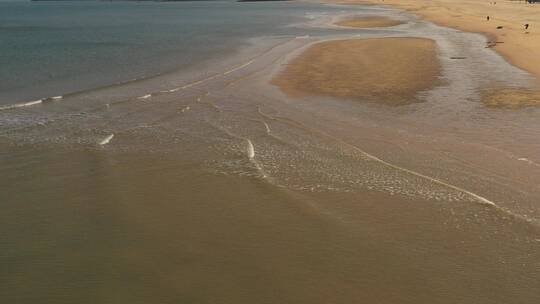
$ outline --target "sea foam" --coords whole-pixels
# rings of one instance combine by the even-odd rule
[[[253,145],[251,141],[252,140],[247,139],[247,155],[249,159],[253,159],[255,155],[255,150]]]
[[[0,106],[0,110],[8,110],[18,108],[27,107],[43,103],[43,99],[39,99],[39,100],[32,101],[21,103],[13,104],[5,106]]]
[[[111,134],[107,136],[104,139],[99,142],[99,145],[103,145],[102,146],[107,144],[113,139],[114,135],[115,134]]]

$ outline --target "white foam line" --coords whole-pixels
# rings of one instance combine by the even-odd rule
[[[501,208],[493,202],[484,197],[467,190],[440,180],[409,169],[392,164],[364,151],[356,146],[352,145],[341,140],[337,139],[340,142],[351,147],[365,156],[370,159],[397,170],[428,180],[432,182],[468,195],[483,204],[488,205],[499,208]],[[332,137],[326,134],[324,134],[327,136]]]
[[[9,105],[0,107],[0,110],[6,110],[18,108],[26,107],[35,105],[43,103],[43,99],[41,99],[37,100],[28,102],[21,103]]]
[[[219,126],[213,125],[216,128],[223,131],[224,132],[228,135],[234,138],[245,140],[247,145],[246,150],[247,157],[257,170],[262,176],[263,178],[268,179],[269,179],[268,175],[265,173],[262,167],[259,163],[255,158],[255,151],[254,146],[251,140],[247,138],[237,135],[231,132],[227,129]]]
[[[268,124],[267,123],[263,121],[263,123],[266,129],[267,134],[270,134],[271,131]]]
[[[250,61],[232,69],[222,73],[223,74],[217,74],[204,79],[199,80],[191,83],[189,83],[180,87],[176,88],[166,91],[167,92],[171,92],[171,93],[190,88],[201,84],[214,79],[220,77],[224,75],[227,75],[241,69],[246,67],[254,62],[254,60],[250,60]]]
[[[495,203],[481,196],[467,190],[440,180],[409,169],[398,166],[387,162],[360,149],[353,145],[348,144],[352,147],[367,157],[373,160],[381,163],[387,166],[410,174],[419,177],[426,179],[432,182],[466,194],[484,204],[496,207],[499,207]]]
[[[99,145],[105,145],[107,144],[113,139],[114,135],[115,134],[111,134],[109,135],[99,142]]]
[[[223,75],[227,75],[234,72],[244,68],[250,65],[254,62],[254,60],[250,60],[250,61],[232,69],[223,73]]]
[[[409,169],[392,164],[366,152],[358,147],[341,140],[321,131],[315,131],[325,136],[333,139],[343,144],[352,148],[372,160],[394,169],[428,180],[432,182],[468,195],[480,203],[494,208],[506,214],[514,217],[533,225],[538,226],[538,221],[512,212],[509,210],[501,207],[492,201],[475,193],[432,177],[426,175]],[[281,120],[265,113],[258,107],[259,114],[271,120]]]
[[[138,99],[146,99],[151,97],[153,95],[151,94],[148,94],[138,97]]]
[[[428,180],[432,182],[468,195],[483,204],[495,207],[501,209],[498,205],[484,197],[467,190],[432,177],[423,174],[409,169],[392,164],[377,157],[364,151],[356,146],[348,143],[342,140],[329,135],[319,130],[318,132],[343,144],[350,147],[359,152],[368,158],[372,160],[380,163],[391,168]],[[262,112],[259,107],[259,112],[262,116],[271,117],[271,116]]]
[[[254,146],[253,145],[251,141],[252,140],[246,139],[247,143],[247,155],[250,160],[252,160],[254,158],[255,154]]]
[[[517,159],[518,161],[522,161],[528,163],[529,165],[533,165],[539,167],[540,167],[540,165],[537,163],[527,158],[522,157]]]
[[[249,139],[245,139],[247,143],[247,155],[250,161],[254,165],[257,170],[262,176],[263,178],[267,179],[268,177],[267,175],[260,164],[259,163],[255,158],[255,150],[252,141]]]
[[[60,95],[58,96],[49,97],[42,99],[43,102],[56,101],[63,99],[63,96]]]
[[[31,106],[39,104],[40,104],[44,101],[41,99],[39,100],[37,100],[24,103],[13,105],[14,108],[23,107]]]
[[[199,84],[203,82],[202,80],[200,81],[199,81],[185,85],[179,88],[182,89],[186,89]]]

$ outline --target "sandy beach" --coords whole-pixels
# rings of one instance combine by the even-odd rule
[[[519,1],[506,1],[494,2],[470,0],[453,1],[447,0],[434,0],[429,2],[416,0],[344,0],[337,3],[389,5],[407,10],[429,21],[442,26],[449,27],[464,31],[483,34],[488,38],[485,47],[493,49],[512,64],[530,73],[536,77],[538,85],[540,79],[540,58],[537,53],[540,48],[540,30],[535,27],[540,24],[540,6]],[[482,102],[488,106],[512,108],[540,105],[540,89],[528,87],[524,85],[523,89],[503,87],[494,87],[488,92],[482,92]],[[341,26],[363,28],[392,26],[400,24],[400,22],[382,17],[371,16],[362,18],[344,19],[335,24]]]
[[[302,54],[287,65],[286,69],[272,81],[288,94],[293,96],[320,95],[339,97],[357,100],[381,102],[391,104],[400,104],[413,102],[417,93],[430,88],[436,83],[439,72],[439,66],[436,54],[436,46],[434,41],[428,39],[414,38],[383,38],[379,39],[356,39],[329,41],[315,44]],[[394,52],[399,48],[400,52]]]
[[[499,42],[491,46],[513,64],[540,77],[540,57],[538,53],[540,46],[540,5],[528,4],[522,1],[498,1],[494,2],[473,0],[432,0],[428,1],[412,0],[346,0],[339,3],[357,3],[362,4],[369,3],[395,6],[412,12],[426,19],[439,25],[455,28],[461,30],[486,34],[491,42]],[[525,24],[529,24],[529,28],[525,30]]]

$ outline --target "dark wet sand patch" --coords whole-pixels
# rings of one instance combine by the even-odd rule
[[[357,39],[330,41],[315,44],[290,62],[285,69],[272,82],[283,90],[287,94],[294,97],[299,97],[319,95],[337,97],[363,101],[373,101],[391,104],[403,104],[417,101],[416,97],[419,92],[428,90],[437,84],[440,73],[440,66],[436,51],[436,44],[433,40],[420,38],[379,38],[375,39]]]

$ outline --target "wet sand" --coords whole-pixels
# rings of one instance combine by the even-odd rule
[[[384,5],[393,5],[408,10],[437,24],[466,31],[486,34],[491,42],[503,42],[495,45],[494,49],[508,59],[511,63],[540,77],[540,58],[537,53],[540,48],[540,6],[527,4],[521,1],[496,1],[496,5],[491,1],[459,0],[435,0],[428,3],[420,0],[343,0],[339,3],[370,3]],[[523,29],[527,22],[530,26],[528,30]],[[502,25],[502,29],[496,28]],[[489,22],[486,17],[490,16]]]
[[[438,83],[437,78],[440,72],[435,42],[429,39],[413,38],[380,38],[376,39],[357,39],[330,41],[315,44],[288,64],[285,70],[272,81],[290,96],[324,95],[366,101],[375,101],[390,104],[402,104],[414,101],[417,94],[432,87]]]
[[[388,27],[399,25],[403,23],[403,22],[396,20],[384,17],[376,16],[369,16],[367,17],[358,17],[348,18],[339,21],[334,24],[336,25],[345,27],[364,28]]]
[[[338,0],[337,3],[390,5],[407,10],[436,24],[465,31],[484,34],[488,40],[485,47],[493,49],[514,65],[533,74],[537,80],[534,88],[501,88],[495,87],[491,92],[483,94],[482,101],[487,105],[493,107],[517,108],[539,105],[540,91],[537,87],[540,83],[540,60],[537,51],[540,47],[540,31],[536,28],[540,23],[540,6],[528,4],[521,1],[483,1],[463,0],[459,1],[445,0],[431,1],[428,6],[424,1],[414,0]],[[525,29],[525,24],[529,24],[529,28]]]
[[[482,94],[482,100],[486,105],[494,107],[502,107],[513,108],[533,106],[540,106],[540,91],[523,88],[524,89],[510,88],[492,88],[494,89],[485,90]]]

